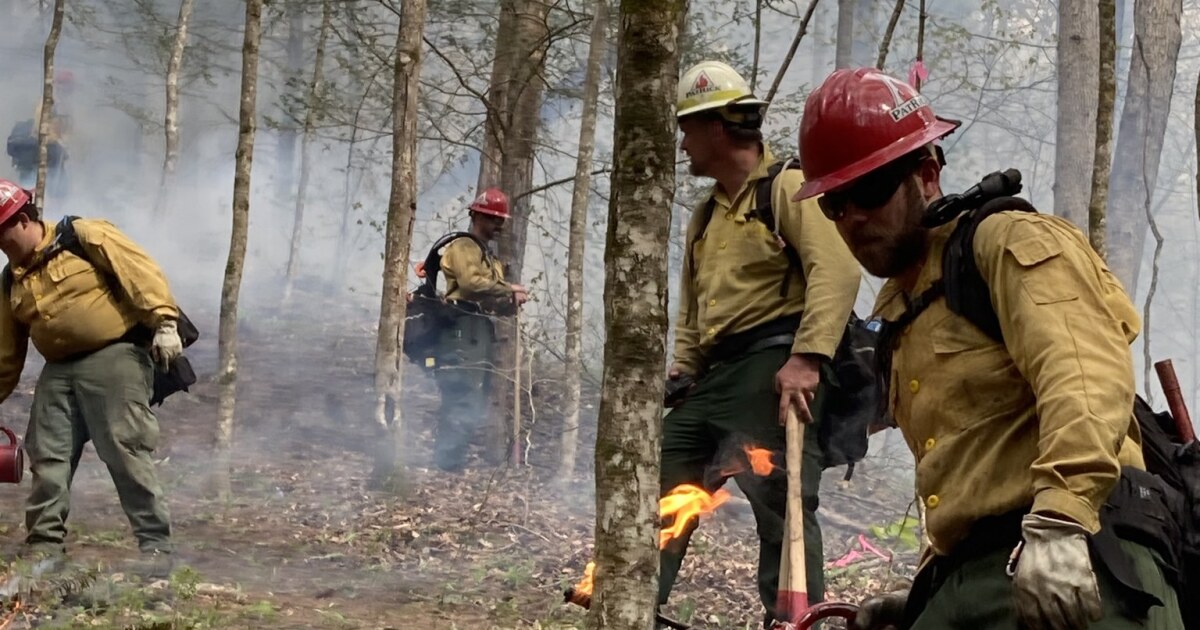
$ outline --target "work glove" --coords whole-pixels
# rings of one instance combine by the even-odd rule
[[[1102,616],[1102,606],[1096,577],[1091,564],[1087,540],[1088,531],[1077,523],[1029,513],[1022,520],[1023,541],[1014,552],[1016,567],[1014,577],[1015,602],[1019,616],[1029,630],[1070,630],[1088,627],[1090,621],[1099,621]]]
[[[898,627],[902,624],[908,596],[908,590],[899,590],[871,597],[860,604],[857,614],[852,626],[853,630],[883,630],[892,626]]]
[[[178,333],[176,320],[171,319],[164,319],[156,329],[151,346],[151,356],[161,372],[167,372],[175,359],[182,355],[183,347],[181,339]]]

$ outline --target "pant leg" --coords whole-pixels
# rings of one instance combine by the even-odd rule
[[[1001,548],[967,561],[937,579],[935,590],[924,610],[912,626],[912,630],[942,630],[948,628],[968,628],[972,630],[1021,630],[1013,600],[1012,582],[1005,574],[1005,566],[1011,549]],[[1167,606],[1152,608],[1148,619],[1130,619],[1121,613],[1121,596],[1112,577],[1100,566],[1096,572],[1104,614],[1103,619],[1090,625],[1087,630],[1183,630],[1177,601],[1148,549],[1122,540],[1121,545],[1132,561],[1145,589],[1165,602]]]
[[[494,338],[490,321],[481,316],[465,315],[459,317],[453,326],[443,332],[437,355],[437,367],[435,376],[441,395],[441,399],[435,448],[435,460],[438,466],[447,470],[458,470],[465,466],[468,446],[472,437],[488,416],[488,377],[493,366],[491,361]]]
[[[25,445],[30,461],[32,488],[26,507],[27,544],[45,544],[62,546],[66,533],[65,523],[69,512],[69,493],[72,480],[88,436],[86,428],[80,420],[71,391],[71,371],[69,365],[49,363],[45,365],[37,383]]]
[[[108,468],[122,506],[142,549],[168,549],[170,544],[169,516],[152,457],[158,441],[159,429],[157,420],[148,405],[153,385],[153,367],[148,351],[132,344],[118,342],[75,362],[74,394],[98,455]]]
[[[719,392],[714,392],[708,379],[701,379],[684,403],[667,414],[663,422],[663,435],[660,480],[660,494],[664,496],[672,489],[682,484],[705,486],[708,491],[716,491],[712,485],[723,483],[723,479],[705,484],[705,473],[716,452],[717,444],[708,428],[706,419]],[[692,534],[697,526],[694,522],[681,536],[668,543],[660,552],[660,562],[658,604],[662,605],[666,603],[682,565]]]
[[[721,377],[728,380],[722,388],[732,393],[727,404],[710,418],[719,429],[722,441],[732,443],[736,449],[742,441],[776,452],[775,461],[782,465],[786,460],[786,429],[778,424],[779,397],[775,389],[775,375],[791,355],[788,347],[778,347],[757,352],[722,367]],[[786,472],[781,469],[765,479],[744,473],[736,477],[755,514],[760,545],[758,584],[760,596],[769,617],[774,616],[782,556],[787,490]],[[821,469],[816,424],[806,427],[801,472],[804,520],[806,585],[810,603],[824,600],[823,557],[823,541],[816,515]]]

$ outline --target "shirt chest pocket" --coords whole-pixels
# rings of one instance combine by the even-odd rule
[[[52,304],[42,305],[42,309],[49,309],[49,315],[68,307],[81,296],[101,290],[105,287],[104,279],[91,264],[73,255],[64,253],[57,256],[47,262],[42,277],[48,280],[46,291],[52,292],[55,298]]]
[[[773,270],[787,266],[787,261],[783,253],[782,245],[772,231],[760,221],[752,219],[740,224],[731,236],[728,244],[737,266],[749,270]]]
[[[963,318],[951,315],[937,323],[929,335],[934,363],[929,366],[929,383],[935,390],[930,397],[932,407],[942,409],[948,424],[955,429],[963,430],[1020,405],[1027,390],[1024,381],[1003,344],[994,341]],[[930,408],[930,413],[940,413]]]

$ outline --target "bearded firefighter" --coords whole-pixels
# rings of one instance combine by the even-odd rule
[[[813,201],[791,202],[805,178],[798,169],[785,169],[764,144],[761,128],[768,103],[755,97],[746,82],[730,65],[707,60],[686,71],[678,86],[677,115],[691,174],[716,180],[693,212],[687,231],[671,379],[695,380],[685,399],[664,418],[661,485],[663,494],[681,484],[704,485],[711,492],[724,483],[722,454],[746,446],[770,449],[781,463],[786,446],[784,423],[790,406],[806,421],[820,422],[822,369],[833,357],[854,304],[860,280],[859,265]],[[734,476],[753,507],[760,543],[758,586],[768,624],[775,618],[786,505],[786,475],[776,474],[761,479],[749,469]],[[804,536],[809,598],[819,602],[824,592],[822,538],[816,515],[821,468],[816,429],[807,431],[803,456]],[[682,563],[694,525],[662,550],[659,603],[666,602]]]
[[[445,279],[445,295],[452,322],[442,330],[435,357],[435,377],[442,395],[435,446],[435,464],[445,471],[459,471],[465,467],[468,444],[488,415],[489,386],[494,365],[494,317],[514,315],[517,307],[528,300],[528,291],[524,286],[504,281],[503,266],[490,250],[489,244],[498,237],[510,215],[508,197],[498,188],[487,188],[469,206],[469,235],[451,240],[441,251],[440,270]]]
[[[969,309],[950,305],[963,281],[943,274],[947,244],[965,216],[937,225],[944,157],[936,144],[961,124],[936,117],[926,98],[906,83],[872,69],[835,71],[807,100],[800,129],[801,160],[808,179],[795,199],[815,199],[866,271],[888,280],[877,296],[876,315],[887,321],[882,345],[889,410],[916,459],[916,487],[926,509],[929,545],[912,588],[867,600],[856,622],[856,628],[971,629],[1181,628],[1178,603],[1161,566],[1163,559],[1148,538],[1131,536],[1130,510],[1116,503],[1116,489],[1145,473],[1139,432],[1131,417],[1135,386],[1130,348],[1140,325],[1135,306],[1083,234],[1069,222],[1025,208],[982,214],[965,259],[977,269],[987,293],[970,306],[991,306],[997,326],[994,338],[982,318],[968,319]],[[1135,496],[1141,512],[1159,507],[1150,495]]]

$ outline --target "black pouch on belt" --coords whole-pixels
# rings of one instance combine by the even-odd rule
[[[1112,576],[1125,596],[1122,600],[1125,614],[1134,618],[1144,618],[1149,607],[1162,604],[1161,600],[1144,590],[1130,559],[1120,545],[1120,540],[1131,542],[1155,551],[1161,560],[1160,565],[1168,581],[1173,584],[1178,584],[1179,575],[1181,530],[1172,515],[1171,502],[1178,499],[1178,495],[1159,478],[1145,471],[1123,466],[1121,475],[1100,512],[1101,530],[1090,538],[1090,545],[1094,556]]]

